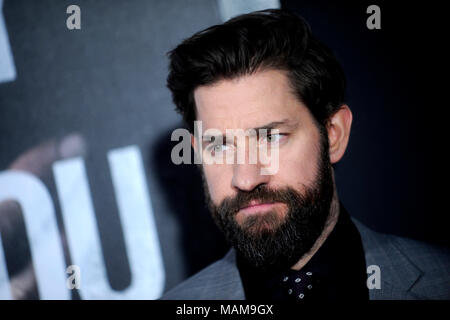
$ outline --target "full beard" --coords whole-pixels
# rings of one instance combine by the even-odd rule
[[[314,183],[309,186],[305,186],[304,191],[300,192],[290,187],[272,189],[263,184],[248,192],[238,191],[236,196],[226,198],[216,207],[211,200],[205,183],[206,195],[213,218],[218,227],[224,234],[226,239],[235,249],[237,253],[251,266],[263,272],[280,270],[290,268],[306,253],[310,250],[323,231],[329,214],[334,191],[334,184],[328,150],[328,142],[323,135],[317,165],[317,175]],[[287,212],[281,215],[274,210],[246,217],[240,224],[236,221],[236,215],[240,209],[248,205],[253,199],[265,203],[279,202],[287,206]]]

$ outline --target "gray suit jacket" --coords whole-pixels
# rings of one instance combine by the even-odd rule
[[[366,266],[377,265],[380,269],[381,289],[369,289],[370,300],[411,299],[450,299],[450,253],[448,249],[436,247],[412,240],[391,235],[381,234],[369,229],[355,219],[352,219],[359,231],[365,252]],[[213,300],[219,299],[224,300],[244,300],[245,296],[239,272],[236,263],[235,251],[231,249],[223,258],[202,270],[163,295],[162,299]]]

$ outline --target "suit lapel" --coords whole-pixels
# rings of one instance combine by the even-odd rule
[[[403,252],[400,246],[392,236],[377,233],[366,227],[354,218],[352,218],[360,233],[365,253],[366,261],[366,266],[374,265],[380,267],[381,275],[381,289],[371,289],[369,292],[371,299],[396,299],[400,296],[403,298],[413,298],[414,294],[410,291],[422,274],[421,270],[413,264]]]
[[[210,282],[208,283],[213,287],[208,289],[207,291],[213,294],[205,299],[214,299],[237,300],[245,300],[245,295],[239,271],[237,267],[235,250],[232,247],[221,261],[220,259],[220,264],[218,264],[216,269],[218,276],[218,281]]]
[[[413,264],[403,252],[400,244],[396,242],[395,237],[377,233],[366,227],[357,220],[353,218],[352,219],[360,233],[365,253],[366,262],[366,266],[375,265],[380,267],[381,275],[381,289],[373,289],[369,290],[370,299],[398,299],[419,298],[410,291],[414,285],[422,275],[422,271],[418,267]],[[236,262],[236,255],[234,249],[230,249],[217,267],[218,274],[220,274],[218,281],[210,283],[212,287],[205,290],[211,294],[207,299],[224,299],[241,300],[245,299],[245,295],[239,271]]]

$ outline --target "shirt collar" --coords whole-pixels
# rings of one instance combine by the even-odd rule
[[[344,207],[340,203],[340,212],[335,226],[323,244],[302,269],[311,271],[321,278],[322,296],[327,299],[340,298],[351,296],[368,299],[368,291],[366,285],[366,270],[364,252],[360,236],[358,231]],[[273,283],[282,278],[286,274],[295,274],[295,270],[287,270],[274,274],[262,273],[248,265],[238,253],[237,256],[237,264],[241,277],[247,299],[272,298],[277,299],[281,296],[273,290]]]

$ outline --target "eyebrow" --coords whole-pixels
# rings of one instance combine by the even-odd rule
[[[292,127],[296,127],[296,123],[289,119],[283,119],[285,120],[278,121],[274,121],[264,125],[255,128],[249,129],[252,130],[258,131],[264,129],[269,130],[278,128],[282,126]]]
[[[274,121],[255,128],[247,129],[246,131],[253,130],[257,132],[259,132],[259,130],[270,130],[278,128],[282,126],[285,126],[290,128],[291,129],[295,128],[297,125],[297,123],[289,119],[284,119],[280,121]],[[224,135],[222,134],[220,135],[204,135],[203,138],[202,144],[205,143],[211,142],[213,137],[215,142],[218,138],[223,140]]]

